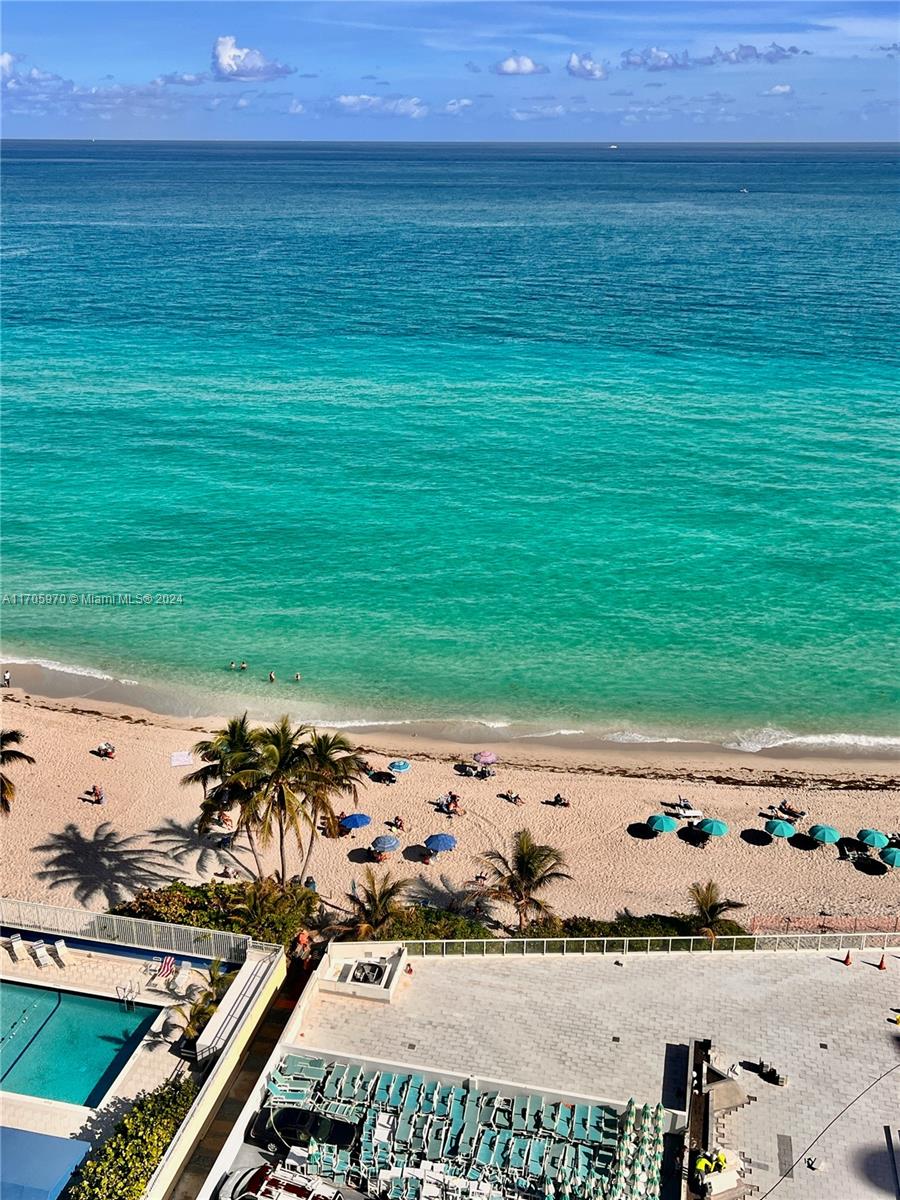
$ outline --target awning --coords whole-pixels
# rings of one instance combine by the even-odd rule
[[[74,1171],[91,1149],[89,1142],[58,1137],[4,1126],[0,1126],[0,1200],[57,1200],[68,1183]]]

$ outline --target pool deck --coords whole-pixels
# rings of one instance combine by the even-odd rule
[[[184,1068],[183,1060],[172,1054],[168,1042],[158,1035],[159,1021],[133,1054],[99,1108],[95,1109],[8,1092],[0,1093],[3,1124],[59,1136],[76,1136],[92,1142],[98,1141],[121,1114],[123,1102],[131,1102],[139,1092],[155,1088],[176,1071]],[[117,999],[117,987],[130,983],[134,985],[137,1002],[167,1007],[181,1003],[189,990],[202,980],[195,970],[189,978],[185,992],[174,994],[160,984],[154,987],[147,972],[152,958],[124,957],[97,951],[68,950],[65,967],[61,966],[49,946],[51,965],[40,968],[24,942],[17,962],[13,962],[5,938],[0,951],[0,978]]]
[[[881,1200],[898,1195],[889,1146],[899,1147],[900,1069],[861,1095],[885,1070],[900,1063],[900,1028],[893,1022],[900,1003],[900,953],[887,952],[887,971],[876,970],[881,952],[855,953],[850,968],[829,952],[810,952],[628,955],[619,966],[611,956],[412,959],[413,974],[404,978],[392,1005],[378,1005],[349,997],[319,994],[303,1018],[302,1049],[404,1063],[616,1099],[663,1102],[666,1060],[693,1039],[711,1039],[716,1060],[724,1065],[765,1059],[789,1078],[786,1088],[769,1084],[745,1068],[738,1079],[750,1102],[729,1116],[727,1142],[745,1157],[748,1182],[765,1193],[848,1103],[853,1105],[826,1131],[811,1152],[821,1167],[812,1171],[801,1161],[778,1189],[796,1200]]]

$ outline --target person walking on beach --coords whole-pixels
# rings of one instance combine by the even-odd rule
[[[294,677],[295,681],[300,681],[302,677],[300,672],[295,672],[295,676]]]
[[[240,664],[240,668],[238,668],[242,671],[246,671],[248,669],[246,661],[242,660]]]
[[[276,681],[276,677],[274,671],[270,671],[268,678],[270,683],[274,683]]]
[[[8,689],[11,685],[11,677],[10,672],[8,669],[3,672],[3,687]]]

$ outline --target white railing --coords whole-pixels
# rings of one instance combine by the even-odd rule
[[[184,955],[232,963],[243,962],[251,945],[256,946],[247,935],[166,923],[1,897],[0,902],[0,926],[9,929],[46,933],[59,937],[115,944],[176,955]]]
[[[828,950],[845,952],[849,950],[886,950],[900,947],[900,932],[807,933],[718,936],[713,944],[706,936],[572,938],[404,940],[400,942],[411,957],[563,955],[616,954],[738,952]]]

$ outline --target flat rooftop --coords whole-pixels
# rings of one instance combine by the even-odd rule
[[[612,956],[412,959],[413,974],[404,978],[390,1006],[333,994],[318,994],[303,1019],[303,1050],[411,1064],[544,1088],[622,1100],[671,1103],[669,1065],[692,1038],[710,1040],[719,1064],[770,1062],[789,1080],[786,1088],[770,1084],[743,1068],[738,1079],[752,1100],[729,1117],[729,1140],[749,1161],[749,1181],[764,1193],[848,1103],[851,1107],[822,1136],[811,1153],[823,1162],[822,1170],[811,1171],[801,1161],[783,1187],[793,1200],[865,1200],[899,1195],[888,1143],[900,1113],[900,1069],[861,1095],[884,1071],[900,1062],[900,1028],[893,1021],[900,1002],[900,953],[888,952],[886,971],[876,970],[881,952],[854,952],[852,967],[844,966],[837,952],[781,952],[628,955],[620,967]]]

